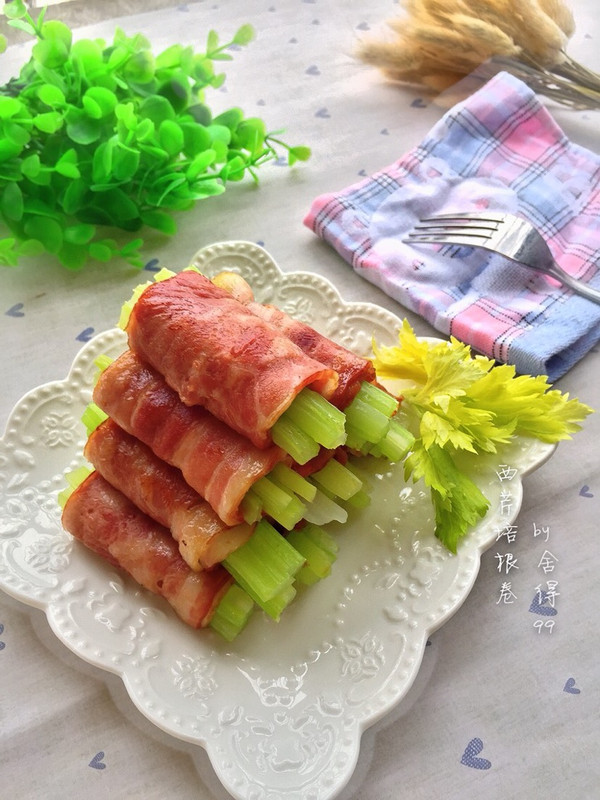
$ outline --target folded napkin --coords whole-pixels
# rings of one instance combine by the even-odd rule
[[[356,271],[406,307],[420,315],[445,335],[453,336],[499,362],[514,364],[519,373],[542,374],[554,382],[600,340],[600,306],[576,295],[545,276],[480,249],[407,245],[401,240],[423,215],[461,211],[506,211],[526,218],[542,232],[559,264],[570,274],[600,288],[600,156],[571,142],[531,90],[518,79],[502,71],[464,101],[449,110],[419,145],[388,167],[347,188],[315,199],[304,223],[335,248]]]

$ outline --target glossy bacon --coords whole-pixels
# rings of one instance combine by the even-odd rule
[[[130,347],[165,377],[166,381],[188,406],[200,404],[232,428],[246,436],[258,447],[266,447],[270,442],[270,429],[303,387],[309,387],[329,398],[335,390],[338,382],[336,371],[311,358],[273,325],[259,318],[228,292],[216,286],[204,276],[192,271],[184,271],[168,279],[152,284],[143,292],[133,308],[127,327]]]
[[[228,292],[257,316],[273,325],[310,357],[335,371],[339,378],[337,387],[328,398],[333,404],[342,409],[348,405],[357,393],[363,381],[374,382],[376,378],[375,368],[370,360],[359,356],[320,333],[302,321],[296,320],[280,309],[270,304],[262,304],[255,301],[252,289],[242,276],[229,272],[224,272],[214,277],[213,281]]]
[[[120,492],[112,486],[97,472],[93,473],[77,488],[66,502],[62,518],[64,528],[85,545],[112,564],[128,573],[143,587],[165,599],[183,621],[194,628],[206,627],[217,605],[233,580],[222,566],[209,571],[194,572],[185,562],[180,555],[175,541],[168,531],[142,512]]]
[[[158,457],[179,468],[188,484],[204,498],[227,525],[233,526],[243,521],[240,506],[242,499],[255,482],[269,472],[279,462],[287,459],[286,454],[278,447],[259,449],[200,406],[186,407],[158,373],[143,363],[137,355],[128,350],[102,372],[94,390],[94,402],[122,428],[145,443]]]
[[[93,431],[86,444],[84,454],[88,460],[107,481],[131,500],[139,509],[170,530],[178,545],[180,554],[193,570],[210,568],[222,561],[250,537],[254,527],[244,523],[233,527],[226,525],[207,502],[186,482],[180,470],[168,464],[137,438],[127,433],[110,418]]]

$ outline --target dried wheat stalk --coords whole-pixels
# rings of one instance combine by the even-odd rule
[[[357,46],[357,56],[363,61],[378,68],[392,81],[420,86],[438,92],[445,90],[485,63],[494,64],[519,77],[537,92],[577,109],[600,109],[600,75],[582,66],[567,54],[566,47],[576,27],[572,12],[563,0],[440,0],[402,0],[404,15],[386,21],[391,35],[365,38]]]

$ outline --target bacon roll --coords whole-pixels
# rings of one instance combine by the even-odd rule
[[[66,501],[62,517],[63,527],[87,547],[130,575],[143,587],[165,599],[183,621],[194,628],[204,628],[210,621],[216,607],[233,580],[226,570],[219,566],[212,570],[196,572],[185,563],[170,532],[142,512],[127,498],[103,478],[94,470]]]
[[[84,449],[84,456],[106,480],[131,500],[139,509],[170,530],[179,547],[179,553],[193,570],[209,569],[220,562],[251,537],[254,527],[245,523],[231,527],[224,523],[209,504],[186,482],[180,470],[156,456],[150,448],[108,418],[90,435]]]
[[[262,304],[254,300],[252,289],[242,276],[233,273],[223,272],[213,278],[214,284],[229,292],[255,315],[273,325],[306,354],[320,363],[336,372],[338,376],[338,383],[332,394],[328,397],[329,401],[341,409],[345,408],[355,396],[363,381],[374,382],[376,378],[375,369],[371,360],[358,356],[346,348],[320,333],[304,322],[295,319],[282,310],[270,304]]]
[[[123,429],[143,442],[160,458],[181,470],[187,483],[207,501],[226,525],[235,526],[243,521],[240,503],[253,484],[271,471],[276,464],[289,458],[284,451],[273,445],[264,449],[257,448],[249,440],[226,425],[201,406],[186,406],[158,373],[147,365],[132,350],[127,350],[101,373],[94,390],[94,402]]]
[[[247,437],[259,448],[270,445],[270,429],[304,387],[310,387],[328,399],[335,392],[339,379],[336,371],[308,355],[274,325],[259,317],[225,290],[217,286],[206,277],[194,271],[184,271],[165,280],[153,283],[143,291],[132,310],[127,327],[129,345],[143,359],[161,373],[187,406],[201,405],[232,428]]]

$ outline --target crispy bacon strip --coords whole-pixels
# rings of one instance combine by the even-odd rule
[[[370,360],[356,355],[346,348],[318,332],[307,324],[293,318],[281,309],[269,304],[262,304],[255,301],[252,290],[244,278],[234,273],[223,272],[213,278],[216,285],[227,290],[253,313],[277,328],[298,347],[309,356],[337,373],[339,377],[338,385],[333,393],[327,399],[342,410],[348,405],[357,393],[363,381],[374,382],[376,378],[375,368]]]
[[[225,524],[206,501],[186,482],[180,470],[168,464],[137,438],[127,433],[109,417],[91,434],[84,449],[84,455],[103,477],[132,501],[142,511],[170,530],[179,547],[179,553],[193,570],[208,569],[219,563],[251,537],[254,527],[245,523],[232,527]]]
[[[102,372],[94,390],[94,400],[120,427],[143,442],[160,458],[181,470],[185,479],[212,507],[225,524],[233,526],[243,522],[240,506],[242,499],[256,481],[271,471],[275,464],[288,458],[284,451],[275,446],[261,450],[200,406],[186,407],[158,373],[143,363],[137,355],[128,350]]]
[[[338,377],[335,371],[307,355],[272,324],[259,318],[228,292],[214,285],[208,278],[193,271],[184,271],[168,279],[152,284],[143,292],[133,308],[127,328],[130,347],[164,376],[186,405],[200,404],[232,428],[246,436],[259,448],[270,444],[270,429],[304,387],[309,387],[329,398],[336,389]]]
[[[222,566],[209,571],[194,572],[185,562],[180,555],[175,541],[168,531],[142,512],[120,492],[108,483],[98,472],[94,471],[73,493],[65,504],[62,517],[63,527],[78,540],[112,564],[128,573],[143,587],[165,599],[183,621],[194,628],[206,627],[217,605],[232,582],[232,578]]]

